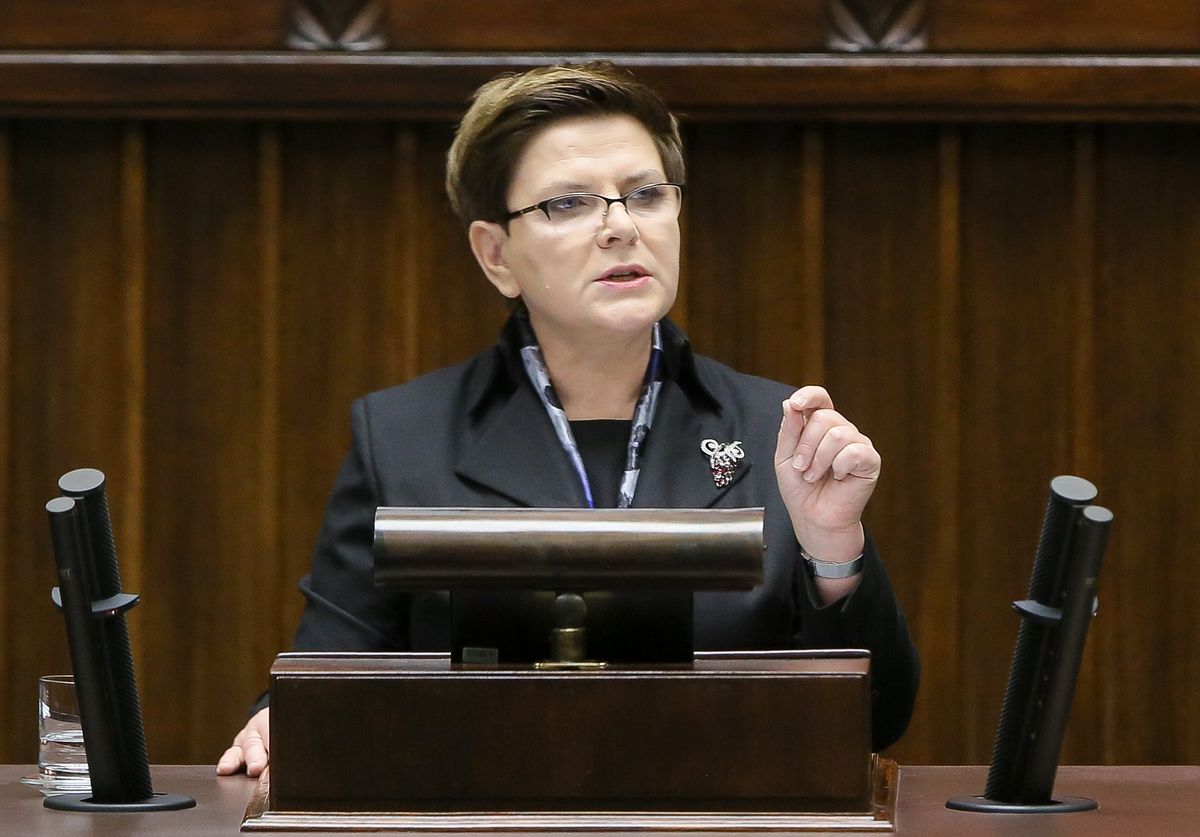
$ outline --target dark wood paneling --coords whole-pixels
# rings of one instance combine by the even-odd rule
[[[519,9],[507,4],[488,4],[458,0],[392,0],[389,47],[402,51],[565,52],[814,52],[825,47],[825,19],[820,0],[756,0],[752,5],[736,0],[708,0],[701,8],[689,0],[659,0],[651,4],[638,0],[610,0],[602,10],[585,0],[523,0]]]
[[[1031,119],[1200,120],[1200,57],[1193,55],[1152,56],[864,55],[613,54],[613,58],[662,91],[672,106],[698,120],[856,119],[860,120]],[[168,52],[137,53],[0,52],[0,115],[293,117],[350,118],[455,118],[476,86],[502,72],[564,60],[583,61],[591,54],[533,53],[480,55],[392,53],[378,55]]]
[[[699,349],[748,371],[799,383],[822,382],[884,452],[884,476],[868,516],[908,613],[926,665],[914,725],[894,753],[906,763],[987,760],[1017,625],[1008,602],[1024,596],[1049,477],[1071,471],[1094,479],[1118,516],[1064,759],[1093,762],[1195,761],[1200,735],[1187,698],[1200,684],[1189,595],[1198,582],[1187,551],[1200,533],[1187,503],[1198,465],[1189,452],[1200,377],[1200,303],[1191,272],[1200,259],[1200,133],[1183,126],[787,124],[688,125],[690,175],[681,299],[676,310]],[[67,665],[61,626],[45,597],[54,580],[43,508],[61,471],[88,463],[108,470],[126,585],[146,599],[131,616],[152,756],[159,761],[211,761],[239,722],[274,653],[287,645],[301,603],[294,584],[306,567],[327,491],[347,441],[347,403],[359,394],[459,360],[493,341],[505,307],[477,269],[442,193],[442,159],[450,134],[443,123],[140,123],[17,121],[0,130],[0,303],[0,439],[3,609],[0,761],[33,759],[32,687],[37,676]]]
[[[946,374],[937,351],[941,171],[937,131],[929,127],[840,127],[829,131],[825,189],[825,237],[827,385],[838,408],[870,436],[885,459],[883,476],[867,518],[884,554],[905,557],[889,561],[915,637],[924,654],[923,683],[953,682],[959,673],[938,638],[948,629],[945,619],[956,612],[955,586],[960,566],[946,553],[930,553],[930,535],[953,523],[954,510],[944,495],[934,491],[943,463],[933,456],[945,435],[948,415],[938,411],[932,386]],[[936,752],[942,724],[958,725],[962,707],[952,694],[936,688],[922,689],[907,752]]]
[[[1194,440],[1200,376],[1200,299],[1195,268],[1200,264],[1200,134],[1192,129],[1145,129],[1113,127],[1104,130],[1100,183],[1101,272],[1098,293],[1097,389],[1107,497],[1121,522],[1113,530],[1101,588],[1102,604],[1096,648],[1107,669],[1121,674],[1105,678],[1102,722],[1115,738],[1114,759],[1131,761],[1148,751],[1169,762],[1194,762],[1200,726],[1193,710],[1200,683],[1195,593],[1200,584],[1200,567],[1192,557],[1200,532],[1194,497],[1200,471]]]
[[[269,50],[282,48],[304,14],[334,45],[364,9],[383,37],[382,46],[389,49],[435,51],[681,51],[810,52],[824,50],[831,41],[832,22],[849,18],[870,36],[880,20],[902,20],[909,14],[928,20],[927,48],[938,51],[1045,52],[1179,52],[1200,50],[1200,11],[1192,0],[1142,0],[1120,3],[1092,0],[1053,4],[1028,0],[880,0],[849,2],[845,0],[711,0],[700,7],[686,0],[612,0],[601,10],[584,0],[523,0],[518,4],[488,4],[472,0],[270,0],[251,3],[191,2],[152,0],[80,0],[48,2],[9,0],[0,7],[0,49],[118,49]],[[348,43],[377,43],[353,36]]]
[[[0,591],[9,591],[13,589],[9,576],[9,563],[6,546],[15,542],[10,527],[10,510],[13,498],[7,476],[11,470],[10,452],[14,438],[11,424],[12,404],[11,331],[12,327],[9,266],[11,239],[10,232],[10,125],[0,120],[0,551],[0,587]],[[0,671],[10,671],[9,628],[9,596],[0,594]],[[10,688],[6,685],[0,689],[0,727],[11,730],[14,726]],[[0,749],[7,751],[10,742],[0,739]]]
[[[4,549],[7,659],[5,688],[10,716],[3,728],[9,760],[36,759],[35,683],[40,675],[69,671],[63,625],[48,597],[56,579],[44,503],[58,494],[56,479],[69,469],[85,466],[101,468],[120,485],[127,461],[124,430],[125,304],[120,265],[120,132],[113,124],[30,123],[15,124],[11,130],[10,220],[8,337],[12,363],[5,394],[11,410],[7,475],[11,500],[8,536]],[[113,515],[117,545],[136,538],[124,517]]]
[[[349,441],[348,405],[353,398],[401,380],[403,357],[396,351],[403,324],[390,300],[393,282],[412,279],[388,274],[392,205],[393,140],[388,125],[287,125],[280,128],[283,180],[282,198],[281,364],[281,515],[287,521],[281,546],[284,559],[278,583],[286,590],[286,628],[280,624],[281,647],[289,647],[300,602],[294,584],[306,569],[320,522],[310,511],[323,505]],[[414,238],[405,246],[419,246]]]
[[[1076,402],[1071,385],[1074,308],[1071,294],[1073,222],[1072,144],[1070,131],[1060,127],[1001,126],[968,130],[964,141],[962,249],[964,285],[962,309],[961,494],[962,511],[959,592],[964,604],[959,630],[967,760],[978,761],[989,756],[1017,627],[1009,602],[1025,595],[1049,480],[1053,475],[1075,472],[1070,439],[1074,411],[1091,407]]]
[[[1196,52],[1200,47],[1200,6],[1192,0],[1127,0],[1117,3],[1106,0],[1075,0],[1059,3],[1047,3],[1034,0],[936,0],[932,4],[931,49],[950,51],[1043,52],[1102,52],[1125,53]]]
[[[415,204],[402,208],[402,228],[414,234],[397,246],[413,249],[411,268],[416,268],[411,279],[416,292],[406,300],[417,308],[411,321],[419,324],[414,371],[422,373],[462,360],[494,342],[508,309],[503,299],[487,281],[471,254],[464,230],[452,213],[443,188],[445,150],[449,147],[450,131],[445,125],[424,127],[419,133],[414,158],[406,163],[415,175]]]
[[[273,49],[283,46],[284,0],[257,0],[247,3],[226,3],[219,0],[38,0],[6,0],[0,7],[0,49],[74,49],[89,50],[145,48],[168,49]]]
[[[823,313],[806,294],[803,209],[806,186],[803,165],[803,134],[800,126],[779,125],[751,133],[731,126],[693,133],[688,153],[702,165],[692,167],[687,198],[687,268],[681,280],[687,287],[686,308],[691,337],[738,368],[754,365],[763,375],[797,385],[815,381],[823,362],[819,350],[814,358],[810,330],[821,328]]]
[[[244,714],[244,697],[260,686],[272,653],[262,639],[278,637],[278,608],[284,595],[259,519],[274,512],[265,504],[260,445],[267,398],[264,385],[268,375],[262,355],[264,321],[257,161],[258,137],[253,126],[181,124],[151,126],[147,155],[146,382],[149,417],[146,427],[146,601],[142,618],[155,628],[146,632],[145,719],[152,760],[210,759],[223,742],[218,730],[235,726]]]

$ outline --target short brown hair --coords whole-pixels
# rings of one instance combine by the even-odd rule
[[[575,117],[626,115],[638,120],[648,131],[661,157],[668,181],[684,183],[685,173],[678,123],[657,93],[609,61],[596,61],[581,65],[557,65],[501,76],[479,87],[459,126],[447,156],[446,188],[453,209],[465,226],[476,220],[502,222],[507,210],[507,193],[517,161],[535,134],[554,122]]]

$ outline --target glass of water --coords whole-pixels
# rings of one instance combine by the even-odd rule
[[[87,759],[73,675],[52,675],[39,678],[39,756],[38,775],[44,790],[58,792],[82,792],[90,790]]]

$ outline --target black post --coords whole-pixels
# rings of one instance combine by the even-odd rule
[[[1098,506],[1088,506],[1080,513],[1073,539],[1071,567],[1066,579],[1061,619],[1056,629],[1054,653],[1058,661],[1049,671],[1042,701],[1040,715],[1031,734],[1028,766],[1017,787],[1017,795],[1021,801],[1049,801],[1053,791],[1062,743],[1089,627],[1096,609],[1097,580],[1106,544],[1108,527],[1114,517],[1108,509]]]
[[[985,793],[988,799],[1013,803],[1048,802],[1050,790],[1040,799],[1023,798],[1019,789],[1028,761],[1029,736],[1035,732],[1031,725],[1037,714],[1033,711],[1038,699],[1039,683],[1045,675],[1055,626],[1035,618],[1023,618],[1020,623],[1001,714],[997,729]],[[1060,476],[1051,481],[1050,491],[1030,581],[1027,601],[1053,608],[1060,604],[1065,566],[1069,562],[1071,538],[1081,507],[1097,497],[1097,490],[1092,483],[1076,477]]]
[[[956,797],[946,803],[950,809],[975,812],[1044,813],[1092,810],[1098,806],[1094,800],[1076,797],[1052,798],[1058,760],[1090,621],[1095,611],[1097,578],[1112,514],[1107,509],[1087,504],[1097,496],[1092,483],[1076,477],[1062,476],[1053,479],[1031,578],[1028,598],[1012,603],[1021,618],[984,796]]]
[[[67,496],[54,499],[47,506],[60,584],[52,596],[63,610],[92,789],[91,793],[55,795],[44,800],[47,807],[63,810],[110,811],[171,810],[195,806],[194,800],[182,795],[153,793],[137,687],[124,612],[138,603],[138,596],[122,593],[113,534],[104,491],[104,475],[95,469],[80,469],[64,475],[58,485]]]

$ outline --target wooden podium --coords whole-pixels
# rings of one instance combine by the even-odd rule
[[[762,510],[379,509],[376,517],[376,583],[407,589],[559,591],[553,594],[557,620],[544,650],[556,649],[546,663],[497,639],[497,647],[468,655],[450,631],[453,654],[280,654],[271,671],[271,763],[250,803],[242,829],[329,831],[894,830],[895,766],[871,755],[869,655],[864,650],[677,654],[673,663],[635,663],[666,634],[681,635],[690,653],[692,589],[749,589],[762,580]],[[684,610],[654,609],[636,632],[607,645],[603,666],[584,654],[584,635],[602,626],[586,623],[586,591],[683,590]]]
[[[896,765],[870,756],[869,659],[863,652],[771,652],[759,654],[701,654],[690,669],[622,668],[595,672],[452,668],[447,655],[283,654],[272,667],[272,762],[247,810],[243,831],[306,830],[352,831],[603,830],[893,831]]]

